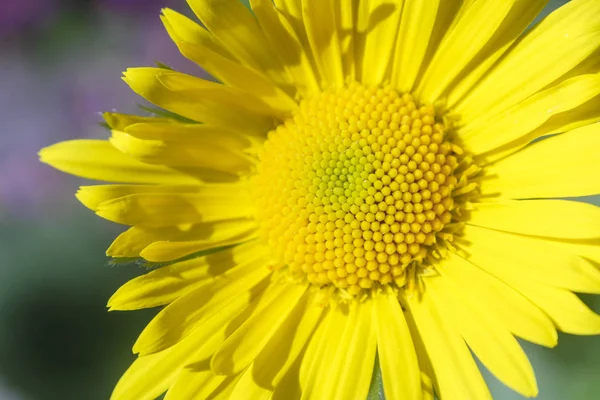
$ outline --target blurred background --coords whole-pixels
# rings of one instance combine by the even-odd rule
[[[106,313],[105,302],[122,283],[143,271],[134,265],[110,266],[103,252],[123,228],[98,218],[77,202],[73,195],[77,187],[88,182],[58,172],[36,161],[38,149],[56,142],[76,138],[107,138],[108,132],[99,125],[101,111],[136,113],[143,102],[120,80],[121,72],[129,66],[153,66],[157,60],[184,72],[199,74],[200,70],[180,56],[164,31],[159,18],[160,8],[169,7],[190,15],[184,0],[0,0],[0,225],[0,400],[108,399],[113,386],[132,360],[131,347],[137,335],[155,312]],[[600,337],[577,337],[562,335],[557,349],[551,350],[524,344],[537,372],[542,400],[559,399],[583,400],[600,398]],[[496,399],[521,399],[486,374]],[[547,12],[567,1],[551,0]],[[585,299],[598,312],[600,303]]]

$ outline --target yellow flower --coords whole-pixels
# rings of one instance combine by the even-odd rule
[[[207,81],[163,68],[132,68],[123,77],[135,92],[169,112],[159,118],[106,113],[105,118],[113,133],[109,140],[73,140],[42,149],[41,160],[59,169],[83,177],[122,184],[82,187],[76,197],[103,218],[130,226],[109,248],[108,255],[170,263],[124,284],[109,301],[111,311],[165,306],[140,335],[133,349],[139,356],[112,393],[114,399],[152,399],[167,391],[167,399],[248,398],[365,399],[378,353],[386,399],[432,399],[434,390],[442,400],[491,398],[470,351],[502,382],[527,397],[539,393],[532,368],[516,337],[551,348],[557,344],[557,330],[573,334],[600,334],[600,317],[587,308],[573,292],[600,293],[600,209],[589,204],[557,199],[600,193],[600,68],[600,1],[573,0],[524,34],[546,0],[471,1],[425,0],[251,0],[252,13],[236,0],[188,0],[204,27],[167,8],[161,16],[168,32],[183,54],[222,82]]]

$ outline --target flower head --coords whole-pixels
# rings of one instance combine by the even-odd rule
[[[204,27],[171,10],[163,10],[162,21],[181,52],[220,81],[207,81],[164,68],[132,68],[123,77],[135,92],[166,111],[162,116],[143,117],[113,113],[104,114],[113,134],[108,141],[83,140],[59,143],[41,151],[41,160],[69,173],[120,184],[82,187],[76,197],[103,218],[130,226],[107,250],[111,257],[136,257],[167,264],[126,283],[108,302],[113,311],[165,306],[140,335],[133,349],[139,356],[115,388],[113,399],[152,399],[167,391],[167,399],[242,398],[365,399],[377,353],[387,399],[429,399],[435,391],[442,400],[491,398],[469,348],[500,381],[527,397],[539,392],[531,365],[515,337],[550,347],[557,344],[557,330],[577,334],[600,334],[600,317],[587,308],[573,292],[600,293],[600,210],[589,204],[558,199],[600,193],[598,146],[600,142],[600,73],[597,66],[600,43],[600,3],[594,0],[573,0],[524,34],[546,1],[395,1],[251,0],[251,12],[236,0],[188,0]]]

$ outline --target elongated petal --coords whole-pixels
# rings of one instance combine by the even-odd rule
[[[240,399],[244,398],[260,400],[267,400],[271,398],[272,392],[269,390],[261,387],[256,384],[253,379],[252,374],[252,368],[250,367],[243,372],[241,372],[241,378],[236,384],[229,398],[232,399]]]
[[[548,137],[580,128],[596,123],[600,121],[600,95],[599,95],[573,109],[560,113],[554,115],[548,120],[537,128],[508,143],[480,156],[483,162],[487,164],[492,164],[509,156],[519,151],[536,140],[543,137]]]
[[[126,133],[118,131],[113,131],[110,141],[117,149],[128,155],[145,163],[184,167],[198,167],[217,170],[235,175],[244,175],[250,172],[255,162],[252,158],[242,153],[220,145],[216,142],[209,144],[202,143],[149,140],[140,139]]]
[[[207,244],[210,243],[219,243],[237,236],[256,227],[255,221],[248,219],[233,219],[193,225],[171,226],[154,228],[132,227],[118,236],[113,242],[107,251],[107,255],[116,258],[122,257],[126,258],[139,257],[141,252],[153,243],[161,242],[174,244],[178,242],[202,241]]]
[[[234,55],[209,32],[199,24],[191,19],[169,8],[163,8],[161,18],[168,33],[176,44],[180,41],[184,41],[191,44],[198,45],[212,52],[216,53],[233,61],[237,61]]]
[[[593,239],[589,240],[572,241],[558,240],[552,241],[553,244],[568,252],[572,254],[576,254],[594,262],[597,264],[600,264],[600,239]]]
[[[209,358],[200,362],[188,366],[179,373],[175,382],[169,388],[164,400],[178,400],[198,398],[204,399],[210,396],[223,384],[230,383],[233,377],[222,375],[216,375],[209,369]],[[201,369],[200,364],[205,368]]]
[[[481,182],[481,192],[507,198],[529,198],[570,197],[592,195],[600,193],[600,181],[597,177],[597,172],[600,168],[600,154],[597,150],[600,146],[600,124],[592,124],[536,143],[490,166],[486,173],[490,178]]]
[[[510,51],[471,91],[454,109],[467,121],[485,113],[498,113],[525,99],[564,75],[593,53],[600,45],[600,21],[596,18],[589,18],[589,15],[600,15],[600,3],[594,0],[573,0],[554,12],[529,32]],[[545,60],[533,64],[531,60]]]
[[[311,339],[301,363],[299,374],[299,379],[302,395],[301,399],[322,398],[323,389],[326,383],[321,377],[329,375],[336,352],[339,346],[339,339],[343,333],[348,323],[348,316],[338,309],[331,309],[327,314]]]
[[[130,68],[124,74],[124,80],[135,92],[157,106],[161,107],[195,121],[207,123],[256,134],[265,133],[273,124],[273,119],[278,113],[250,95],[230,87],[172,71],[158,68]]]
[[[461,13],[457,20],[447,33],[437,49],[424,75],[417,92],[421,101],[432,102],[438,99],[448,86],[488,42],[495,33],[511,9],[512,1],[503,1],[499,2],[474,2]]]
[[[566,290],[545,285],[536,282],[521,279],[507,278],[504,280],[540,307],[554,322],[557,328],[566,333],[581,335],[593,335],[600,334],[600,316],[588,308],[576,295],[571,292]]]
[[[504,231],[537,236],[576,239],[596,238],[600,237],[600,208],[590,204],[580,202],[561,200],[523,200],[492,203],[477,203],[467,224]]]
[[[500,272],[518,279],[520,278],[577,292],[600,293],[600,270],[587,260],[556,245],[554,241],[550,241],[539,238],[528,237],[472,226],[466,226],[464,230],[465,239],[469,242],[465,250],[469,252],[467,259],[496,275]]]
[[[250,223],[246,225],[240,224],[236,224],[234,229],[227,232],[231,236],[218,240],[206,240],[206,239],[187,241],[173,242],[161,240],[150,244],[140,252],[140,256],[149,261],[162,262],[176,260],[198,252],[230,246],[256,239],[258,235],[255,224]]]
[[[328,399],[338,397],[346,399],[355,397],[361,399],[367,397],[373,369],[376,351],[376,333],[373,325],[372,310],[372,305],[369,301],[351,303],[344,332],[338,339],[340,343],[329,369],[328,379],[323,379],[319,386],[323,391],[323,398]]]
[[[317,304],[308,294],[292,312],[276,334],[263,348],[254,361],[252,368],[253,377],[257,383],[266,388],[276,388],[296,361],[322,317],[327,311],[321,304]]]
[[[119,130],[123,130],[127,127],[136,124],[168,124],[179,125],[179,123],[170,119],[161,117],[156,117],[152,116],[150,117],[135,115],[118,113],[114,112],[106,112],[102,114],[103,118],[107,124],[111,129]]]
[[[496,149],[532,131],[541,125],[554,115],[567,111],[581,105],[600,94],[600,73],[579,76],[565,81],[556,86],[538,93],[498,115],[488,120],[482,119],[469,123],[459,130],[459,135],[473,153],[480,154]]]
[[[392,69],[391,76],[391,83],[402,92],[410,92],[413,88],[425,56],[440,4],[439,0],[424,1],[418,0],[405,0],[401,18]]]
[[[503,383],[514,390],[527,397],[534,397],[539,393],[533,369],[520,345],[503,324],[496,319],[479,299],[471,299],[462,295],[462,287],[454,285],[451,281],[442,277],[428,278],[429,295],[435,297],[437,305],[446,318],[450,320],[482,363]]]
[[[245,64],[259,71],[265,71],[278,82],[282,82],[286,80],[282,75],[283,68],[277,53],[271,48],[262,31],[256,19],[246,7],[239,0],[188,0],[189,5],[205,27],[217,38],[220,43],[239,60]]]
[[[391,292],[376,294],[373,299],[373,312],[374,322],[377,334],[377,346],[383,381],[383,387],[387,399],[411,399],[418,400],[422,398],[422,392],[419,367],[414,345],[401,307],[396,297]]]
[[[409,296],[407,300],[426,351],[434,370],[440,397],[448,399],[486,399],[491,400],[491,395],[474,361],[468,348],[457,330],[442,314],[438,306],[427,292],[429,288],[425,285],[425,293],[421,296]]]
[[[476,56],[457,78],[457,84],[449,91],[447,99],[447,105],[450,109],[461,99],[467,95],[470,91],[480,80],[510,48],[548,3],[548,0],[517,0],[512,2],[512,6],[507,16],[491,38]]]
[[[334,2],[323,2],[320,0],[306,0],[302,2],[302,9],[308,40],[312,49],[320,75],[324,82],[339,87],[344,86],[344,80],[341,49],[340,49],[336,18],[335,13]]]
[[[535,305],[525,297],[491,273],[484,267],[479,268],[457,255],[451,255],[444,262],[444,267],[440,268],[440,272],[445,278],[450,280],[463,290],[465,297],[475,299],[483,304],[510,332],[519,337],[534,343],[548,347],[556,346],[558,338],[553,322]],[[469,257],[470,261],[480,266],[488,266],[484,253],[476,252],[477,248],[473,247],[473,256]]]
[[[208,321],[218,318],[225,322],[230,320],[241,310],[247,307],[256,295],[250,290],[257,286],[262,290],[259,283],[272,272],[266,267],[264,259],[254,262],[243,264],[226,272],[215,279],[207,282],[191,292],[168,305],[149,323],[139,337],[134,346],[134,352],[143,355],[158,352],[178,342]]]
[[[216,126],[204,124],[187,124],[176,122],[140,122],[129,124],[117,130],[124,132],[139,139],[165,141],[163,142],[188,143],[192,145],[204,145],[211,144],[237,151],[247,150],[252,147],[264,143],[264,139],[251,136],[244,135],[237,132]]]
[[[352,81],[357,80],[356,73],[357,66],[361,61],[357,56],[355,46],[359,32],[355,32],[355,21],[358,16],[358,6],[359,0],[351,0],[334,3],[336,15],[335,15],[338,32],[338,36],[340,41],[340,48],[342,55],[342,60],[344,75],[347,79]]]
[[[230,336],[220,349],[216,352],[211,361],[211,368],[215,373],[231,375],[240,371],[249,365],[273,336],[304,294],[307,288],[305,285],[291,283],[287,285],[281,284],[273,284],[266,291],[253,315],[236,331]]]
[[[174,194],[189,193],[193,193],[198,190],[198,186],[180,186],[158,185],[95,185],[93,186],[84,186],[80,187],[76,194],[77,199],[85,206],[93,211],[97,211],[100,204],[121,197],[133,194],[152,193]]]
[[[207,281],[237,266],[252,263],[264,255],[263,249],[255,243],[249,243],[215,253],[210,255],[176,263],[154,270],[129,281],[119,288],[115,294],[109,299],[108,305],[111,310],[129,310],[153,307],[168,304],[191,292]]]
[[[212,75],[222,82],[250,93],[275,109],[286,111],[292,110],[295,105],[294,100],[287,94],[272,80],[262,74],[238,61],[227,53],[223,51],[221,46],[216,48],[215,40],[210,33],[185,17],[169,9],[164,9],[161,18],[169,34],[184,56],[200,65]]]
[[[311,63],[311,53],[310,48],[304,48],[301,39],[295,31],[293,25],[283,13],[276,9],[274,4],[268,0],[251,0],[252,8],[260,23],[262,29],[270,43],[284,61],[285,67],[297,90],[302,94],[306,95],[315,92],[319,89],[319,83],[317,75]]]
[[[198,187],[197,193],[135,193],[103,202],[97,208],[98,215],[114,222],[130,225],[152,226],[156,227],[183,224],[198,223],[249,217],[253,210],[244,186],[234,185],[221,185],[217,186],[206,185]]]
[[[364,37],[364,49],[359,49],[358,58],[358,62],[362,64],[359,70],[361,75],[357,78],[363,83],[369,85],[380,85],[387,77],[390,62],[394,55],[393,51],[396,47],[397,34],[404,2],[401,0],[369,0],[366,6],[362,7],[360,12],[365,12],[369,16],[367,32],[357,32]]]
[[[228,325],[221,318],[215,318],[204,326],[203,330],[191,335],[176,345],[155,354],[138,357],[120,379],[111,396],[111,400],[153,400],[168,389],[176,381],[180,380],[180,374],[187,364],[198,362],[213,353],[222,342]]]
[[[147,164],[134,159],[119,151],[107,141],[101,140],[73,140],[52,145],[41,150],[39,154],[41,161],[48,164],[61,171],[89,179],[118,182],[131,183],[176,184],[198,184],[198,180],[191,176],[185,175],[164,166]]]

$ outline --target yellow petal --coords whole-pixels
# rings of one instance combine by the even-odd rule
[[[155,123],[160,124],[175,124],[174,121],[170,120],[166,118],[158,117],[149,117],[134,115],[124,114],[112,112],[106,112],[102,114],[105,121],[111,129],[119,130],[123,130],[127,127],[136,124],[151,124]]]
[[[205,124],[187,124],[176,122],[164,122],[162,123],[137,123],[128,125],[122,129],[118,130],[139,139],[179,143],[188,143],[191,145],[202,145],[212,144],[238,151],[242,150],[246,150],[254,144],[263,144],[262,139],[251,137],[219,127]]]
[[[211,169],[235,175],[242,175],[250,173],[255,162],[252,158],[242,153],[220,145],[216,142],[210,144],[187,142],[180,142],[139,139],[126,133],[118,131],[113,131],[110,141],[117,149],[126,154],[145,163],[184,167],[197,167]]]
[[[572,240],[568,241],[560,240],[556,240],[552,241],[552,244],[570,253],[578,255],[594,262],[597,264],[600,264],[600,239],[592,239],[590,240],[582,240],[576,241]]]
[[[229,400],[232,398],[231,396],[235,388],[241,377],[241,373],[237,375],[232,377],[228,376],[224,382],[210,395],[209,400]]]
[[[548,0],[518,0],[512,2],[512,6],[508,14],[493,36],[470,63],[468,67],[458,76],[456,85],[449,91],[447,99],[447,107],[451,109],[458,101],[467,95],[473,87],[494,65],[511,47],[548,3]]]
[[[298,306],[294,309],[275,336],[267,343],[255,359],[252,368],[254,380],[263,387],[274,389],[281,382],[285,375],[296,361],[326,310],[322,305],[318,304],[309,295],[304,297]]]
[[[151,227],[156,227],[183,224],[189,224],[250,217],[254,211],[244,185],[204,185],[199,187],[195,193],[135,193],[103,202],[97,208],[98,215],[111,221],[128,225],[137,225]]]
[[[198,190],[198,186],[179,186],[157,185],[96,185],[92,186],[81,186],[76,194],[77,199],[84,205],[93,211],[97,211],[99,206],[103,203],[121,197],[133,194],[152,193],[171,193],[175,194],[180,193],[193,193]]]
[[[364,41],[364,48],[357,49],[358,53],[356,57],[358,63],[362,63],[359,69],[360,73],[358,78],[362,84],[377,86],[386,80],[390,62],[393,57],[396,46],[397,33],[402,13],[403,4],[403,0],[368,0],[366,5],[361,8],[360,12],[366,12],[369,17],[367,32],[356,32],[364,38],[359,43]]]
[[[481,182],[481,189],[484,194],[497,195],[506,198],[572,197],[600,194],[600,181],[597,176],[597,172],[600,168],[600,154],[597,150],[600,146],[600,124],[593,124],[538,142],[488,167],[485,174],[491,178]]]
[[[268,390],[257,385],[254,381],[252,375],[252,368],[248,367],[245,371],[241,373],[241,378],[236,384],[229,398],[232,399],[243,399],[243,398],[255,400],[267,400],[271,398],[272,392]]]
[[[255,134],[268,131],[273,125],[273,118],[279,113],[252,96],[237,89],[173,71],[157,68],[129,68],[124,74],[124,80],[131,88],[135,92],[157,106],[161,107],[190,119],[197,121]]]
[[[334,3],[336,23],[338,30],[338,37],[340,41],[340,48],[342,55],[343,72],[346,79],[352,81],[357,80],[356,75],[357,64],[361,62],[356,56],[355,45],[357,42],[357,36],[355,20],[359,11],[357,6],[358,0],[351,0]]]
[[[308,40],[312,49],[319,72],[321,78],[324,84],[332,85],[336,87],[341,87],[345,84],[344,79],[342,60],[342,55],[340,47],[334,4],[333,2],[324,2],[321,0],[306,0],[302,2],[302,9]]]
[[[307,289],[307,285],[292,283],[286,285],[275,281],[265,292],[252,316],[226,340],[222,347],[216,352],[211,361],[211,368],[215,373],[229,375],[239,372],[250,364],[272,337],[276,334],[278,329],[292,311]]]
[[[160,352],[150,355],[138,357],[120,379],[111,396],[111,400],[154,400],[175,382],[180,380],[180,375],[186,365],[195,363],[208,357],[222,343],[227,327],[218,317],[204,325],[204,329],[189,336],[176,345]]]
[[[168,304],[193,291],[206,282],[238,266],[243,266],[251,263],[255,264],[256,260],[264,256],[262,249],[254,243],[250,243],[220,251],[214,254],[172,264],[152,271],[131,280],[121,286],[108,302],[109,310],[130,310],[154,307]]]
[[[322,398],[323,387],[327,384],[322,376],[329,376],[332,365],[339,343],[339,339],[343,333],[348,321],[348,316],[343,313],[339,308],[329,310],[322,322],[317,328],[311,339],[301,362],[299,373],[299,381],[302,394],[301,400],[310,399],[318,399]]]
[[[463,339],[457,330],[443,314],[428,292],[429,288],[426,285],[422,296],[415,295],[407,297],[407,301],[425,347],[428,357],[431,361],[435,373],[440,399],[464,399],[491,400],[491,395]]]
[[[202,325],[216,318],[226,324],[230,321],[242,310],[248,307],[256,293],[250,290],[255,287],[258,294],[265,284],[259,284],[271,273],[263,259],[254,262],[246,263],[229,270],[218,277],[205,283],[186,295],[176,300],[162,310],[157,315],[146,327],[140,335],[133,348],[134,352],[143,355],[157,352],[175,344],[197,329],[203,331]]]
[[[302,9],[302,4],[296,0],[274,0],[274,3],[277,9],[289,17],[290,22],[294,24],[294,28],[297,32],[304,31],[304,25]]]
[[[256,239],[258,235],[254,224],[249,224],[245,226],[241,225],[236,227],[235,231],[230,231],[231,237],[220,240],[200,240],[176,242],[164,241],[158,241],[149,245],[140,252],[140,256],[149,261],[158,262],[162,262],[174,260],[199,252],[238,244]]]
[[[349,306],[348,320],[342,335],[338,337],[339,343],[337,350],[328,370],[327,380],[322,378],[319,384],[324,393],[320,398],[327,399],[338,398],[345,399],[353,398],[362,399],[367,397],[374,365],[377,339],[372,316],[373,307],[370,300],[362,302],[355,302]]]
[[[204,124],[186,124],[178,122],[164,122],[160,123],[156,122],[150,123],[136,123],[126,126],[119,130],[139,139],[152,140],[177,143],[186,143],[192,146],[201,146],[210,145],[228,149],[236,152],[247,151],[255,151],[255,148],[260,148],[264,143],[265,137],[248,136],[242,133],[215,126]]]
[[[568,251],[564,248],[556,245],[556,241],[550,241],[539,238],[528,237],[467,225],[464,230],[465,239],[470,243],[464,247],[469,253],[466,259],[497,276],[510,276],[517,279],[521,278],[577,292],[600,293],[600,270],[588,261]]]
[[[477,203],[474,208],[467,223],[472,225],[521,234],[548,237],[575,239],[600,238],[600,208],[590,204],[580,202],[563,200],[521,200],[516,201]]]
[[[527,397],[534,397],[539,393],[533,369],[520,345],[503,324],[492,316],[479,299],[468,298],[462,294],[462,287],[454,285],[451,281],[442,277],[426,278],[428,287],[428,295],[433,297],[437,306],[444,317],[450,320],[478,358],[499,380],[512,389]],[[472,284],[478,284],[474,280]]]
[[[409,399],[420,400],[423,394],[421,386],[420,371],[414,345],[401,307],[396,297],[390,292],[375,294],[373,298],[373,314],[375,327],[377,334],[377,345],[385,395],[388,399]]]
[[[165,166],[145,164],[122,153],[112,146],[108,141],[100,140],[73,140],[52,145],[41,150],[39,154],[41,161],[61,171],[89,179],[118,182],[135,183],[169,184],[173,185],[180,184],[196,184],[200,181],[190,176],[182,174]]]
[[[147,248],[154,243],[161,243],[161,246],[167,246],[166,243],[170,243],[175,245],[179,242],[188,242],[187,246],[191,246],[190,241],[195,242],[200,241],[206,245],[210,243],[218,243],[238,236],[255,228],[257,223],[250,219],[234,219],[207,223],[203,223],[194,225],[174,226],[155,228],[132,227],[118,236],[113,242],[107,251],[107,255],[116,258],[121,258],[140,257],[140,253],[145,249],[152,254],[152,247]]]
[[[588,57],[600,44],[600,20],[588,16],[600,14],[600,3],[595,0],[576,0],[568,3],[547,17],[521,39],[510,51],[470,92],[454,109],[466,120],[471,120],[484,113],[496,114],[525,99],[562,76]],[[544,62],[535,62],[535,60],[544,60]]]
[[[161,18],[169,34],[183,55],[198,64],[213,76],[226,84],[243,90],[257,97],[276,110],[289,111],[295,108],[296,104],[293,99],[277,86],[273,80],[246,66],[236,60],[217,45],[211,34],[186,17],[171,10],[165,9]],[[189,24],[195,25],[193,29]]]
[[[600,73],[579,76],[563,81],[558,85],[540,92],[494,117],[488,120],[484,118],[471,122],[457,131],[471,152],[481,154],[498,148],[532,131],[541,125],[554,115],[564,112],[577,107],[600,94]]]
[[[481,158],[488,164],[493,163],[519,151],[536,140],[540,138],[574,130],[600,121],[600,95],[573,109],[551,116],[550,119],[537,128],[504,145],[484,154]]]
[[[236,58],[209,32],[202,26],[191,19],[169,8],[163,8],[161,18],[168,33],[175,42],[182,41],[192,44],[201,46],[210,51],[232,60]]]
[[[462,11],[439,45],[416,91],[421,101],[431,103],[437,100],[450,84],[473,59],[496,33],[498,29],[511,9],[513,1],[502,1],[498,2],[474,2]]]
[[[279,382],[275,388],[271,397],[272,400],[277,400],[300,399],[302,396],[302,391],[300,387],[299,376],[299,371],[302,360],[302,355],[291,365],[291,367]]]
[[[547,314],[554,322],[557,328],[566,333],[581,335],[593,335],[600,334],[600,316],[588,308],[576,295],[571,292],[566,290],[545,285],[532,281],[521,279],[511,279],[505,279],[513,287],[527,297]]]
[[[418,361],[423,400],[432,400],[435,398],[434,393],[440,393],[439,387],[433,367],[424,344],[423,338],[416,323],[415,319],[411,310],[408,306],[406,292],[400,292],[397,297],[403,309],[405,319],[411,335]]]
[[[196,369],[200,368],[199,364],[193,364],[185,368],[179,373],[177,379],[174,384],[170,386],[164,400],[184,400],[197,398],[200,399],[207,399],[223,384],[231,383],[232,377],[221,375],[215,375],[207,366],[205,370]],[[209,359],[201,364],[209,365]]]
[[[250,3],[255,14],[261,25],[262,29],[274,50],[278,53],[284,62],[287,71],[294,85],[300,94],[308,95],[319,90],[319,82],[310,60],[311,55],[310,48],[304,48],[301,39],[296,33],[292,24],[287,17],[276,8],[270,0],[251,0]]]
[[[457,255],[452,254],[444,261],[443,268],[440,268],[440,274],[460,287],[465,297],[479,301],[513,334],[528,341],[547,347],[554,347],[557,343],[557,333],[552,322],[545,313],[514,289],[487,271],[488,260],[485,253],[477,251],[477,247],[473,247],[472,256],[468,259],[478,266],[476,266]]]
[[[395,49],[391,75],[391,82],[393,86],[398,88],[402,92],[410,92],[413,88],[425,56],[429,43],[440,4],[440,0],[431,0],[427,1],[417,0],[405,0],[400,23]]]
[[[281,62],[277,54],[269,45],[256,19],[246,7],[239,0],[188,0],[189,5],[205,27],[210,31],[219,42],[241,62],[258,71],[265,71],[277,80],[283,81],[281,73],[283,69]]]

